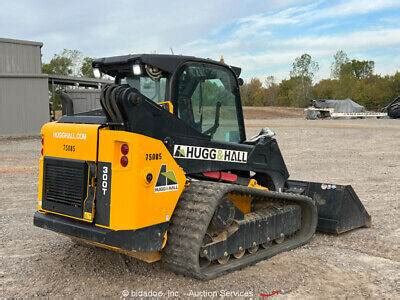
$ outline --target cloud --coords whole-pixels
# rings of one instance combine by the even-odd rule
[[[278,74],[277,78],[282,79],[279,74],[289,74],[291,64],[296,57],[307,52],[320,62],[321,68],[317,78],[329,76],[331,63],[333,54],[339,49],[343,49],[351,56],[366,59],[374,59],[373,55],[369,56],[373,51],[385,49],[386,54],[376,57],[378,70],[383,57],[393,57],[400,49],[400,29],[396,26],[368,26],[368,22],[359,26],[337,29],[341,24],[353,21],[357,23],[357,16],[369,15],[373,17],[377,11],[392,10],[400,6],[400,1],[356,1],[352,0],[331,5],[325,1],[315,2],[307,5],[290,7],[274,14],[257,14],[240,19],[228,25],[231,29],[229,36],[206,39],[197,40],[187,44],[182,47],[184,53],[190,53],[202,56],[210,56],[217,59],[220,54],[224,54],[225,61],[243,67],[243,76],[248,77],[273,74]],[[384,69],[394,71],[400,66],[393,65]]]
[[[134,52],[170,52],[170,46],[179,50],[181,45],[209,35],[212,31],[222,27],[230,20],[241,18],[261,11],[283,9],[298,2],[293,0],[263,2],[246,0],[233,4],[228,0],[215,1],[209,0],[198,2],[188,2],[184,0],[168,1],[132,1],[124,0],[114,1],[110,0],[86,1],[72,0],[68,1],[54,0],[43,0],[39,2],[26,0],[24,1],[8,1],[3,4],[0,13],[0,36],[42,41],[44,45],[43,51],[45,60],[65,48],[79,49],[87,55],[96,56],[102,56],[122,54]]]
[[[338,49],[343,49],[358,50],[368,48],[370,49],[377,48],[395,46],[400,46],[400,29],[394,28],[390,29],[372,30],[357,31],[346,34],[323,36],[313,36],[294,38],[283,41],[275,42],[279,47],[302,49],[308,48],[311,49],[325,49],[334,47]]]
[[[385,9],[392,8],[400,7],[400,2],[397,0],[373,0],[375,1],[367,0],[353,0],[349,1],[343,1],[343,2],[318,12],[318,18],[325,18],[340,17],[351,16],[370,13],[376,11]]]
[[[289,73],[291,64],[296,57],[306,52],[319,62],[321,67],[318,78],[328,76],[332,55],[339,49],[343,49],[352,57],[376,60],[377,71],[392,72],[399,68],[399,59],[394,57],[400,50],[400,32],[398,28],[400,0],[354,0],[344,1],[279,0],[267,1],[245,0],[234,2],[228,0],[191,2],[183,0],[169,1],[145,1],[113,0],[81,1],[43,0],[39,2],[26,0],[5,2],[0,11],[0,36],[41,41],[44,42],[43,52],[45,62],[55,53],[61,52],[63,48],[78,49],[86,55],[96,57],[145,52],[169,53],[171,46],[176,54],[186,54],[217,59],[223,54],[226,62],[243,67],[243,76],[248,77],[274,74],[280,80]]]
[[[298,24],[307,24],[319,22],[324,22],[330,19],[340,23],[341,19],[348,17],[354,17],[368,14],[383,10],[400,8],[400,1],[396,0],[354,0],[344,1],[346,0],[339,2],[332,2],[336,4],[330,5],[330,1],[321,1],[315,2],[306,6],[287,9],[281,12],[288,19],[293,23]],[[264,17],[268,17],[265,14]]]

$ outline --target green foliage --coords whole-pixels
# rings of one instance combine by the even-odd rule
[[[340,69],[340,78],[352,76],[358,79],[364,79],[369,77],[373,75],[374,69],[374,61],[370,61],[362,60],[362,61],[354,59],[350,61],[343,64]]]
[[[81,54],[78,50],[73,50],[65,49],[59,54],[55,54],[49,63],[44,63],[42,66],[42,72],[47,74],[70,75],[77,75],[77,65],[79,62]]]
[[[273,106],[278,104],[278,100],[279,86],[275,81],[275,80],[274,76],[267,76],[267,78],[265,82],[266,89],[265,92],[265,97],[264,104],[266,105]]]
[[[338,80],[330,79],[323,79],[314,85],[313,91],[315,99],[336,99],[338,88],[339,90],[339,82]]]
[[[343,65],[349,62],[349,60],[347,55],[343,50],[339,50],[335,53],[334,58],[334,60],[331,66],[331,77],[337,79],[341,76],[340,75],[341,69]]]
[[[289,79],[285,79],[277,84],[273,76],[268,76],[264,82],[258,78],[254,78],[240,87],[243,104],[247,106],[264,106],[269,105],[307,107],[312,99],[341,99],[350,98],[363,105],[368,109],[377,109],[383,107],[392,99],[400,94],[400,71],[393,75],[380,76],[374,74],[375,61],[350,59],[344,51],[340,50],[335,53],[331,67],[331,79],[325,79],[313,84],[314,75],[319,69],[319,65],[307,52],[296,58],[292,64],[292,68]],[[77,50],[64,49],[61,53],[55,54],[49,62],[42,65],[42,73],[75,76],[94,77],[91,66],[92,58],[88,57],[82,58],[82,54]],[[208,95],[203,100],[205,106],[214,104],[216,99],[228,99],[227,91],[216,83],[209,81],[202,85],[204,95]],[[60,101],[54,96],[55,105]]]
[[[396,72],[396,74],[388,79],[390,82],[390,89],[392,93],[391,97],[393,98],[398,95],[400,95],[400,72]]]
[[[292,66],[292,70],[290,73],[290,83],[285,83],[292,86],[291,90],[288,92],[287,99],[292,106],[302,107],[306,106],[312,98],[312,82],[316,72],[319,70],[319,66],[317,62],[313,60],[311,56],[307,53],[296,58]]]
[[[290,77],[295,77],[306,78],[312,81],[316,72],[319,70],[319,66],[317,62],[311,59],[313,58],[308,54],[306,53],[301,55],[301,56],[296,58],[292,65],[292,70],[290,73]]]
[[[42,66],[42,72],[47,74],[51,74],[68,75],[72,74],[72,67],[73,63],[72,62],[69,58],[56,55],[51,59],[50,63],[44,64]]]
[[[383,77],[376,75],[371,75],[370,77],[358,80],[356,82],[351,94],[351,98],[357,102],[371,109],[377,109],[383,107],[390,99],[395,98],[390,88],[390,77]]]
[[[299,77],[291,77],[290,79],[286,80],[282,80],[279,90],[278,95],[278,103],[282,106],[298,106],[299,102],[299,95],[300,95],[302,91],[301,84],[301,78]]]
[[[244,105],[253,106],[275,105],[284,106],[305,107],[309,105],[311,99],[341,99],[350,98],[364,106],[368,109],[379,109],[383,107],[392,99],[400,94],[400,71],[393,75],[389,75],[383,76],[374,74],[375,61],[350,59],[344,51],[338,50],[334,56],[333,62],[331,66],[331,79],[323,79],[313,85],[313,79],[315,74],[318,70],[318,65],[308,54],[304,54],[294,60],[289,79],[284,79],[278,84],[268,79],[262,84],[261,80],[256,78],[251,79],[250,82],[244,84],[241,88],[242,101]]]
[[[61,75],[68,76],[79,75],[78,71],[80,62],[81,53],[77,50],[64,49],[61,53],[55,54],[51,60],[47,63],[42,64],[42,73],[53,75]],[[53,87],[49,86],[49,92],[52,93],[54,87],[54,93],[51,97],[51,101],[55,110],[59,110],[61,107],[59,93],[63,88],[57,85]]]
[[[264,106],[265,94],[265,90],[262,85],[262,82],[257,78],[252,78],[248,84],[244,84],[241,88],[241,92],[244,97],[244,105],[263,106]]]
[[[84,57],[82,61],[81,70],[81,72],[82,76],[90,78],[94,78],[93,70],[92,65],[93,59],[89,57]]]

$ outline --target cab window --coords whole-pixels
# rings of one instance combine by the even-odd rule
[[[227,142],[240,142],[241,138],[240,127],[237,108],[238,94],[236,79],[233,73],[226,69],[217,65],[193,63],[185,66],[180,73],[177,80],[177,96],[178,116],[190,126],[202,133],[210,136],[212,140]]]
[[[129,76],[121,79],[121,84],[128,84],[132,87],[135,88],[142,94],[153,101],[159,103],[165,101],[165,96],[167,79],[166,77],[162,77],[158,79],[154,79],[148,76],[141,75],[143,76]]]

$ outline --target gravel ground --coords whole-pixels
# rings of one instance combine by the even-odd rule
[[[202,282],[176,275],[164,270],[158,262],[150,265],[109,251],[76,245],[68,238],[32,226],[32,216],[35,209],[37,169],[37,162],[40,145],[39,139],[0,140],[0,297],[65,296],[86,297],[121,297],[125,290],[134,295],[156,295],[185,296],[240,295],[280,294],[291,297],[305,296],[328,297],[358,296],[395,298],[400,296],[400,212],[399,208],[400,172],[400,120],[332,120],[310,121],[299,119],[257,119],[246,121],[249,136],[257,132],[259,127],[268,126],[275,131],[292,178],[351,184],[372,216],[372,228],[356,230],[338,237],[329,235],[317,234],[306,246],[276,256],[266,261],[208,282]]]

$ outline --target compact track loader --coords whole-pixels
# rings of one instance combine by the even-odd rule
[[[150,262],[161,260],[167,268],[177,273],[204,279],[210,279],[230,271],[242,268],[307,243],[317,230],[337,234],[356,228],[370,226],[370,217],[351,186],[291,180],[273,132],[268,129],[261,130],[260,134],[250,139],[246,139],[239,87],[243,80],[239,77],[241,69],[208,59],[185,56],[145,54],[96,59],[93,63],[94,71],[114,77],[116,82],[102,87],[100,99],[101,109],[73,115],[70,110],[58,121],[43,125],[38,192],[38,209],[34,216],[34,225],[70,236],[74,239],[123,253]]]

